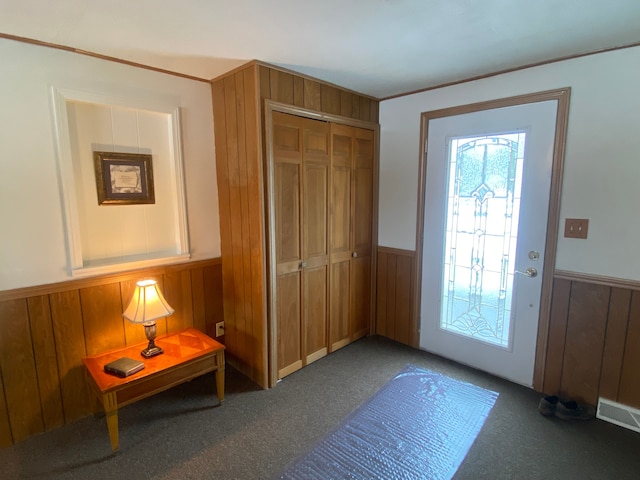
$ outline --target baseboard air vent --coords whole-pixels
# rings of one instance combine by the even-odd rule
[[[640,433],[640,410],[600,397],[598,403],[596,417],[603,420]]]

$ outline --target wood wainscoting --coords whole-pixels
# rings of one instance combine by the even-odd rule
[[[145,341],[144,329],[123,319],[122,314],[133,292],[136,281],[147,277],[157,280],[167,300],[176,311],[172,316],[157,322],[158,336],[192,327],[215,337],[215,323],[223,320],[221,259],[213,259],[171,266],[157,267],[118,274],[0,292],[0,447],[5,447],[34,435],[76,420],[91,413],[95,407],[88,392],[82,357],[103,351]]]
[[[596,406],[599,396],[636,408],[640,408],[640,282],[628,281],[561,271],[556,271],[554,275],[547,345],[544,349],[542,391],[548,394],[555,394]],[[377,263],[377,292],[376,333],[408,345],[418,348],[418,320],[413,307],[420,300],[411,298],[416,278],[415,252],[378,246]]]
[[[415,252],[411,251],[379,246],[377,250],[376,306],[375,333],[414,347],[418,349],[418,327],[414,313],[414,294],[416,277]]]
[[[560,395],[593,405],[602,397],[636,408],[640,407],[640,283],[561,271],[555,271],[548,340],[545,361],[543,389],[544,393]]]

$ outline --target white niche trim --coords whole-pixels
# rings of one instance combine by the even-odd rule
[[[69,275],[74,276],[88,276],[182,262],[190,258],[181,138],[180,107],[153,100],[145,100],[51,87],[54,130],[57,153],[59,179],[65,226]],[[130,246],[121,252],[107,252],[104,256],[96,255],[93,247],[105,239],[98,226],[86,221],[88,208],[97,208],[96,192],[91,195],[79,190],[95,190],[95,179],[89,186],[88,169],[93,173],[93,164],[86,164],[92,156],[91,147],[84,146],[81,156],[72,145],[72,127],[69,120],[71,110],[78,104],[88,104],[100,108],[112,108],[136,111],[136,116],[160,115],[161,123],[165,120],[167,127],[163,140],[166,148],[162,156],[162,165],[154,165],[154,171],[163,172],[164,188],[156,189],[156,205],[134,205],[102,206],[98,208],[119,209],[125,218],[138,208],[138,213],[144,217],[147,212],[153,217],[164,221],[163,227],[143,222],[141,237],[153,238],[161,232],[165,242],[157,249],[136,245]],[[110,151],[103,138],[96,134],[96,144],[106,151]],[[144,145],[127,145],[127,153],[157,153],[135,151]],[[112,141],[114,151],[124,147]],[[80,155],[82,158],[82,168],[78,168]],[[84,168],[84,181],[80,177]]]

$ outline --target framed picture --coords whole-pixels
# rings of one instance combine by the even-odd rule
[[[98,205],[154,204],[155,202],[152,162],[152,156],[148,154],[135,154],[93,151],[98,200]]]

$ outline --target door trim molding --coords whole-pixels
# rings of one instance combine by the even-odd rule
[[[499,108],[552,100],[557,100],[556,123],[546,240],[540,307],[533,380],[533,388],[538,391],[542,390],[546,359],[546,349],[548,341],[551,298],[559,228],[560,198],[561,193],[571,87],[557,89],[545,91],[423,112],[421,116],[418,191],[415,268],[416,274],[413,311],[413,346],[418,348],[420,320],[424,222],[426,175],[426,158],[429,121],[434,119]]]
[[[378,123],[346,117],[308,109],[268,99],[264,99],[265,113],[265,118],[270,118],[271,112],[276,111],[306,118],[320,120],[328,122],[363,128],[378,132],[379,128]]]

